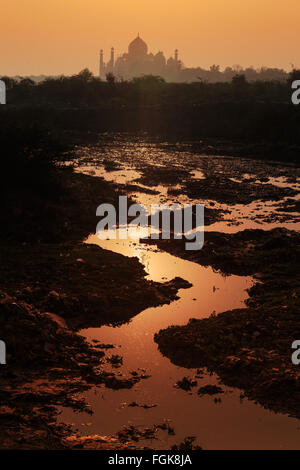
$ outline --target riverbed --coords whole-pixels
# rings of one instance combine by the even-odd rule
[[[82,395],[90,405],[93,414],[77,413],[66,408],[61,408],[61,421],[70,423],[83,435],[113,435],[125,426],[149,427],[167,422],[169,432],[158,431],[155,439],[144,441],[140,439],[139,445],[159,449],[166,449],[188,436],[195,436],[197,444],[206,449],[299,449],[299,424],[297,420],[282,414],[276,414],[244,398],[240,390],[225,386],[216,375],[210,374],[204,369],[200,370],[178,367],[160,353],[153,337],[158,331],[171,325],[183,325],[193,318],[204,318],[228,310],[245,306],[247,291],[255,281],[250,277],[225,275],[212,269],[171,255],[158,249],[155,245],[144,245],[139,239],[115,240],[101,240],[93,233],[84,241],[131,257],[136,256],[144,266],[149,280],[165,282],[178,276],[192,283],[192,288],[180,290],[176,301],[140,312],[130,322],[117,327],[109,326],[84,329],[79,332],[93,344],[97,341],[115,346],[106,355],[119,355],[123,359],[115,368],[109,361],[103,366],[106,371],[113,370],[127,376],[142,370],[146,377],[130,389],[112,390],[99,385]],[[194,155],[187,155],[184,161],[182,155],[176,151],[176,158],[170,152],[151,146],[126,144],[128,146],[111,150],[112,160],[118,167],[108,171],[103,164],[103,157],[109,158],[103,149],[79,149],[77,171],[99,176],[120,186],[136,184],[140,187],[126,191],[129,196],[149,209],[150,204],[166,202],[193,203],[200,202],[218,209],[228,209],[228,205],[208,199],[196,200],[183,193],[173,197],[174,189],[182,189],[182,182],[169,181],[165,184],[141,181],[146,165],[162,167],[174,157],[177,171],[188,171],[186,178],[200,180],[207,177],[207,168],[214,159],[216,171],[224,171],[224,159]],[[300,198],[297,193],[270,201],[254,200],[246,204],[233,203],[229,214],[204,229],[231,233],[248,228],[259,228],[265,230],[280,226],[299,230],[299,221],[293,213],[276,213],[281,219],[273,220],[276,209],[289,198],[296,201]],[[271,186],[299,191],[299,183],[288,176],[288,171],[281,167],[274,167],[272,176],[267,183]],[[249,175],[247,165],[243,167],[243,179],[238,178],[237,159],[228,161],[235,169],[233,176],[237,185],[251,178],[258,182],[262,176],[264,163],[253,163],[253,173]],[[209,384],[218,385],[221,389],[219,394],[198,396],[197,389]],[[176,383],[187,376],[198,383],[188,391],[181,389]],[[265,181],[256,184],[265,185]]]

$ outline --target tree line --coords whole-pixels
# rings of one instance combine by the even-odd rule
[[[77,74],[69,77],[46,78],[38,83],[30,78],[15,79],[8,77],[0,78],[6,83],[7,91],[7,103],[14,105],[51,105],[68,107],[77,106],[102,106],[115,107],[143,105],[194,105],[215,102],[245,101],[249,100],[273,102],[289,102],[291,94],[291,81],[300,78],[300,70],[293,70],[285,80],[261,80],[249,81],[244,73],[238,73],[232,76],[231,81],[226,82],[222,81],[213,83],[203,80],[199,80],[189,83],[173,83],[167,82],[160,76],[147,75],[127,80],[117,80],[113,74],[107,74],[106,81],[94,76],[87,68]]]

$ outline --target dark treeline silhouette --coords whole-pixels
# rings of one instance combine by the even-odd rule
[[[284,81],[288,78],[288,74],[284,69],[263,67],[256,69],[253,67],[248,67],[244,68],[238,65],[226,68],[222,71],[219,65],[214,64],[207,70],[199,67],[197,68],[183,68],[180,73],[180,77],[181,81],[192,82],[196,79],[210,83],[221,82],[230,82],[236,74],[244,75],[247,81],[271,81],[275,80]]]
[[[285,80],[264,80],[248,81],[245,74],[233,74],[230,81],[221,81],[214,83],[210,83],[204,80],[200,80],[190,83],[169,83],[159,76],[147,75],[127,81],[117,81],[113,74],[108,74],[105,82],[94,76],[87,68],[76,75],[69,77],[50,78],[37,83],[28,77],[18,80],[7,77],[1,77],[7,83],[8,97],[8,103],[17,105],[24,104],[29,104],[65,106],[100,106],[165,105],[187,105],[207,102],[234,101],[243,99],[286,102],[290,100],[289,78],[299,72],[294,70]]]
[[[202,81],[191,83],[168,83],[159,76],[145,76],[126,81],[118,81],[111,73],[103,82],[86,69],[74,76],[49,79],[36,83],[28,78],[17,81],[3,76],[7,86],[7,106],[0,107],[0,124],[20,122],[40,122],[55,132],[67,132],[73,139],[76,134],[110,132],[147,133],[151,136],[180,140],[214,139],[241,142],[246,145],[260,143],[259,153],[266,158],[296,159],[300,142],[300,106],[293,105],[291,101],[291,81],[300,78],[300,71],[294,69],[285,81],[257,81],[249,82],[244,74],[235,74],[230,82],[209,83]]]

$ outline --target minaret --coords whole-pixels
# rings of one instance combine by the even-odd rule
[[[175,61],[178,62],[178,49],[175,49]]]
[[[111,56],[110,63],[111,71],[113,71],[114,67],[114,47],[112,47],[111,50]]]
[[[105,74],[105,66],[103,56],[103,51],[101,48],[100,53],[100,61],[99,76],[100,78],[104,78]]]

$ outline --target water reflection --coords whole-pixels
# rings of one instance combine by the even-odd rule
[[[144,265],[149,279],[162,282],[169,280],[179,275],[193,284],[192,288],[179,291],[180,299],[168,305],[147,309],[132,319],[129,323],[116,328],[109,327],[89,328],[80,332],[89,340],[97,339],[103,343],[109,343],[117,346],[112,353],[122,355],[124,365],[120,372],[125,375],[140,368],[152,376],[138,383],[131,390],[111,390],[100,387],[96,387],[85,395],[94,412],[93,416],[86,418],[82,415],[75,415],[69,410],[63,410],[62,418],[76,424],[82,434],[86,434],[85,424],[89,424],[89,432],[106,435],[115,433],[125,425],[149,426],[160,423],[164,420],[169,420],[176,433],[174,437],[162,432],[159,439],[150,443],[151,447],[165,449],[189,435],[197,435],[197,442],[205,448],[214,449],[228,449],[299,448],[297,420],[272,413],[246,400],[240,401],[240,391],[221,385],[225,393],[221,395],[221,403],[215,403],[212,397],[204,396],[200,398],[195,392],[191,394],[174,387],[174,384],[185,376],[194,376],[196,371],[174,366],[169,359],[161,355],[153,338],[154,333],[172,324],[184,324],[192,317],[203,318],[214,312],[218,313],[227,309],[243,307],[243,303],[247,296],[246,289],[253,283],[250,277],[230,276],[226,277],[212,270],[157,250],[155,246],[147,247],[136,240],[100,240],[93,234],[86,241],[128,256],[137,256]],[[218,377],[203,371],[202,378],[197,380],[199,386],[218,383]],[[127,406],[132,402],[158,406],[148,409]],[[105,365],[106,369],[110,370],[111,365]]]

